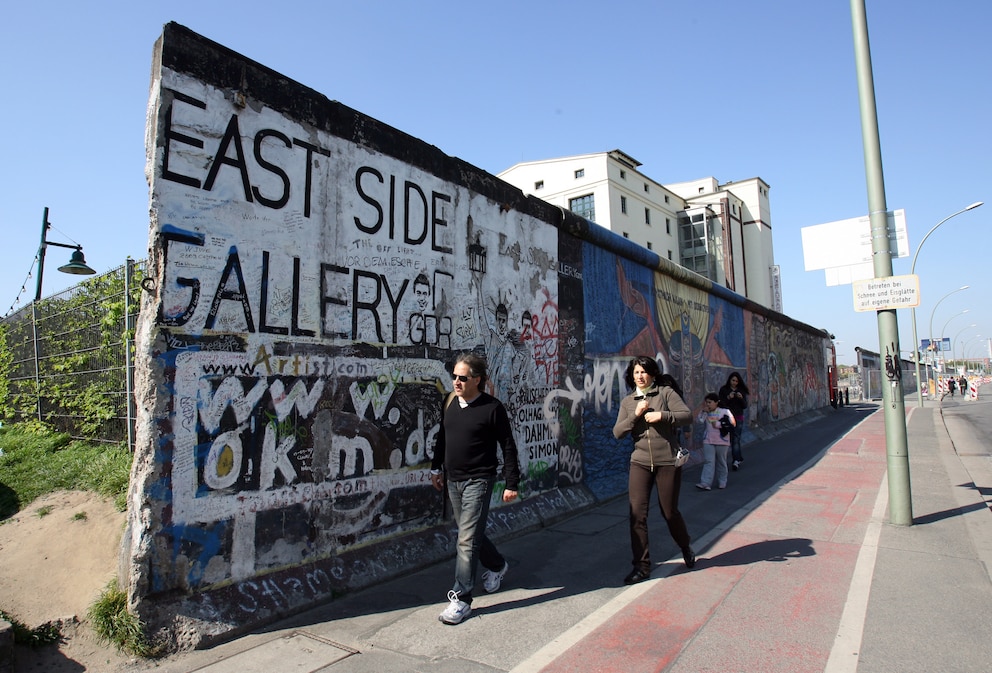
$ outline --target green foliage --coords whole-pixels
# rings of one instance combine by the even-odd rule
[[[3,409],[9,393],[9,384],[10,368],[13,357],[13,352],[7,342],[7,327],[0,323],[0,409]]]
[[[57,642],[61,639],[61,634],[58,626],[51,623],[47,623],[33,629],[28,628],[24,623],[0,609],[0,618],[10,623],[13,628],[15,643],[35,647]]]
[[[150,642],[144,631],[144,627],[139,618],[128,610],[127,595],[113,579],[88,610],[88,617],[97,635],[104,641],[115,645],[121,650],[137,656],[146,657],[161,656],[165,649]]]
[[[99,445],[71,440],[67,435],[52,432],[35,422],[0,427],[0,446],[3,450],[0,460],[0,520],[7,518],[40,496],[56,490],[88,490],[112,498],[120,511],[124,510],[132,455],[125,446]]]
[[[5,319],[0,327],[0,418],[8,422],[39,418],[74,437],[121,441],[126,438],[129,400],[127,396],[127,355],[133,353],[134,326],[140,304],[140,282],[143,276],[143,264],[134,264],[130,285],[126,285],[127,275],[125,267],[88,279],[70,290],[34,303]]]

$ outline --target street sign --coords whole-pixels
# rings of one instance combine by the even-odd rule
[[[853,283],[854,281],[871,279],[874,275],[874,251],[871,240],[871,228],[869,215],[860,217],[801,228],[805,271],[824,269],[826,284],[830,286]],[[903,209],[887,212],[887,228],[889,235],[889,246],[892,257],[906,257],[910,255],[905,214]]]
[[[912,275],[883,277],[856,281],[852,283],[854,298],[854,311],[862,312],[904,308],[911,308],[919,306],[919,278],[916,274]]]

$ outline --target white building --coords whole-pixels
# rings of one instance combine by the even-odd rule
[[[714,177],[667,185],[656,182],[639,171],[641,163],[619,150],[516,164],[497,176],[529,194],[572,211],[653,251],[660,256],[698,273],[766,307],[782,312],[778,268],[774,263],[768,190],[769,186],[759,177],[720,185]]]

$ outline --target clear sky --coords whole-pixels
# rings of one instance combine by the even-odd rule
[[[750,0],[605,0],[468,2],[464,0],[275,2],[206,0],[161,3],[36,1],[8,5],[0,29],[0,228],[0,315],[33,299],[43,208],[50,207],[50,241],[82,244],[88,264],[101,273],[147,255],[148,200],[144,138],[152,48],[164,24],[173,20],[272,69],[494,174],[518,162],[621,149],[642,162],[641,172],[664,184],[711,176],[724,183],[759,176],[770,185],[775,261],[781,266],[785,314],[836,335],[840,364],[853,364],[855,346],[879,352],[876,314],[855,312],[851,285],[827,287],[823,271],[804,271],[801,228],[868,214],[849,1]],[[992,4],[985,0],[866,0],[888,209],[906,209],[911,256],[893,261],[894,275],[908,274],[919,242],[938,221],[974,202],[990,200],[992,141]],[[921,339],[932,326],[972,357],[987,355],[982,339],[992,337],[989,204],[949,220],[932,234],[918,256],[922,300],[916,315]],[[44,296],[73,285],[79,278],[57,272],[71,251],[49,246],[45,267]],[[899,310],[901,349],[912,349],[910,311]]]

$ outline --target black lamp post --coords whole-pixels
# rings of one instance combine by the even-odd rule
[[[73,245],[55,242],[47,240],[47,232],[51,225],[48,220],[49,208],[44,207],[43,222],[38,259],[38,266],[35,301],[41,300],[45,257],[47,246],[51,245],[74,250],[70,262],[57,268],[62,272],[77,275],[92,275],[97,272],[86,264],[81,245]]]

